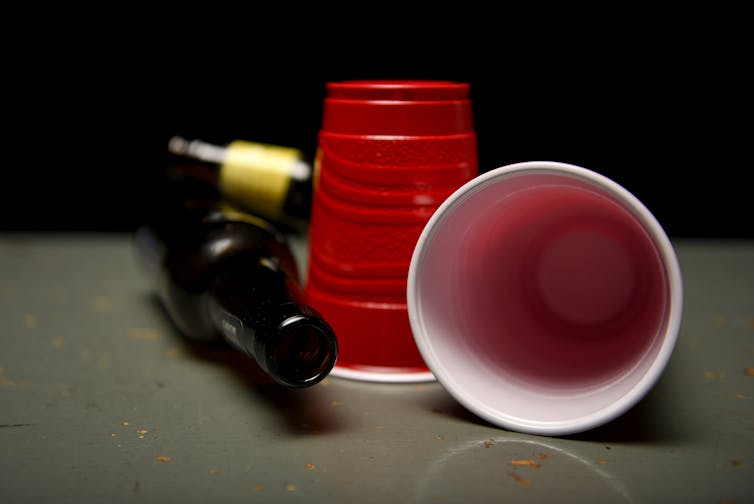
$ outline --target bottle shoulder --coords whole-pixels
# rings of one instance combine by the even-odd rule
[[[294,257],[284,235],[246,221],[215,216],[209,219],[174,227],[166,238],[164,264],[172,279],[188,291],[198,292],[206,289],[214,277],[221,272],[240,273],[248,267],[262,261],[273,266],[295,281],[299,279]]]

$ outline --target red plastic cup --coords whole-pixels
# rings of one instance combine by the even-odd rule
[[[388,382],[413,382],[435,380],[417,348],[408,318],[406,293],[408,269],[417,240],[429,218],[447,197],[478,174],[477,141],[473,126],[468,84],[448,81],[370,81],[328,82],[315,166],[315,186],[310,224],[308,272],[305,290],[308,302],[324,316],[333,327],[339,340],[339,356],[331,375],[367,381]]]
[[[490,171],[465,184],[443,202],[424,229],[413,256],[408,281],[408,308],[417,344],[438,381],[462,404],[485,420],[508,429],[544,435],[564,435],[583,431],[610,421],[636,404],[658,380],[670,357],[679,335],[683,302],[681,271],[671,242],[654,216],[637,198],[615,182],[588,169],[563,163],[534,161],[505,166]]]

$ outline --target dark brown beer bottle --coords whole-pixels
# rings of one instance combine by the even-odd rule
[[[225,145],[218,145],[197,139],[189,140],[179,136],[172,136],[168,142],[168,169],[174,177],[191,176],[199,177],[213,184],[225,200],[248,212],[294,230],[300,230],[307,225],[310,215],[312,195],[312,168],[301,151],[294,148],[240,140],[235,140]]]
[[[284,235],[267,222],[253,216],[223,208],[222,203],[206,198],[184,197],[136,232],[136,253],[155,282],[158,296],[177,327],[187,338],[199,341],[224,340],[253,358],[262,370],[281,384],[295,389],[316,384],[329,374],[337,357],[337,340],[331,327],[316,311],[302,302],[297,265]]]

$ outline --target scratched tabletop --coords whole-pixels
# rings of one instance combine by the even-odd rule
[[[331,377],[311,388],[290,391],[270,383],[247,357],[230,348],[197,346],[181,339],[155,300],[149,280],[140,269],[128,234],[0,234],[0,503],[87,502],[189,503],[224,502],[390,503],[571,502],[754,503],[754,241],[674,240],[683,273],[685,305],[681,334],[673,356],[659,383],[636,407],[609,424],[575,436],[549,437],[520,434],[489,425],[459,406],[439,383],[378,384]],[[292,237],[297,258],[305,265],[305,237]]]

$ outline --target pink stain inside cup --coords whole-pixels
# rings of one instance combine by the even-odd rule
[[[664,277],[657,254],[642,228],[630,214],[615,203],[593,192],[570,186],[541,186],[520,193],[500,203],[500,211],[519,218],[503,219],[478,228],[467,242],[469,252],[474,254],[468,264],[469,281],[463,287],[467,293],[461,299],[474,305],[461,308],[473,317],[469,343],[477,347],[483,360],[522,381],[546,388],[590,388],[607,382],[628,371],[650,347],[662,321],[664,305]]]
[[[668,310],[669,289],[666,271],[654,240],[631,209],[603,187],[570,175],[543,171],[510,176],[501,181],[480,185],[455,200],[434,226],[425,243],[416,294],[424,330],[424,347],[439,379],[446,377],[470,395],[478,394],[492,409],[507,410],[512,417],[554,420],[590,414],[619,399],[641,380],[660,348]],[[543,404],[534,397],[547,398]]]

